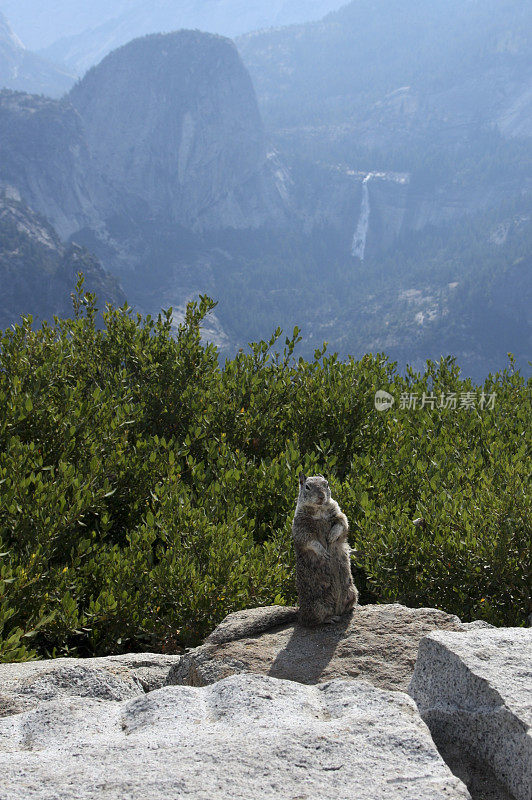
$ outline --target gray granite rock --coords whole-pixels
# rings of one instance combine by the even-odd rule
[[[453,776],[439,755],[411,699],[404,693],[381,691],[362,681],[334,681],[318,686],[305,686],[264,676],[236,675],[207,688],[167,687],[125,702],[106,701],[83,698],[55,700],[31,711],[0,720],[0,767],[2,800],[114,800],[165,800],[188,797],[198,800],[245,799],[275,800],[313,798],[324,800],[466,800],[470,797],[463,783]]]
[[[23,712],[36,707],[48,701],[64,697],[86,697],[94,699],[119,701],[136,697],[163,685],[170,669],[179,661],[179,656],[170,656],[155,654],[128,654],[104,658],[82,659],[61,658],[53,660],[8,664],[0,664],[0,717]]]
[[[444,742],[438,740],[438,750],[453,774],[461,780],[467,787],[473,800],[515,800],[515,798],[498,779],[490,765],[475,757],[458,742],[450,741]]]
[[[442,749],[452,743],[491,767],[497,779],[519,800],[532,800],[532,630],[519,628],[504,629],[470,630],[460,633],[438,631],[432,633],[421,642],[418,659],[409,691],[429,727],[436,742]]]
[[[379,688],[406,691],[413,672],[419,643],[423,636],[435,629],[468,630],[457,617],[434,609],[411,609],[397,604],[360,606],[337,622],[309,629],[295,623],[296,609],[274,607],[248,610],[229,615],[201,646],[185,654],[177,665],[170,670],[167,683],[203,686],[235,673],[246,671],[265,674],[306,684],[323,682],[333,678],[366,679]]]
[[[121,655],[90,659],[84,662],[91,661],[96,665],[101,665],[109,668],[113,665],[118,665],[126,669],[139,682],[146,693],[162,687],[165,683],[170,669],[179,663],[181,656],[177,655],[168,655],[156,653],[131,653]]]

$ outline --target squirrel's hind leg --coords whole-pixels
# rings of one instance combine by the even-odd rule
[[[300,608],[299,617],[299,623],[307,627],[315,627],[318,625],[331,621],[334,616],[334,607],[329,603],[318,601],[307,607]]]
[[[352,609],[358,602],[358,592],[354,584],[351,584],[347,590],[346,603],[344,609],[344,613]]]

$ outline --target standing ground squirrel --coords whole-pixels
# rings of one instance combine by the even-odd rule
[[[332,500],[328,483],[321,475],[309,477],[299,474],[299,494],[292,528],[296,557],[296,574],[299,603],[299,617],[301,624],[311,626],[330,621],[336,621],[340,615],[354,606],[358,600],[358,593],[352,578],[350,564],[350,549],[347,542],[348,522],[336,501]]]

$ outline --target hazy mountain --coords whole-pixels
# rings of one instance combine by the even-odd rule
[[[257,29],[302,22],[320,18],[330,11],[343,5],[341,0],[227,0],[113,0],[105,4],[98,1],[89,4],[81,0],[53,0],[45,6],[35,0],[4,0],[4,9],[31,47],[43,50],[44,55],[66,64],[71,69],[81,75],[91,66],[100,61],[108,52],[133,39],[149,33],[166,32],[186,28],[233,36]]]
[[[132,4],[132,0],[91,0],[90,4],[82,0],[49,0],[45,3],[34,0],[2,0],[1,8],[28,47],[34,50],[48,46],[58,38],[78,33],[87,28],[94,27],[120,14]]]
[[[1,192],[0,197],[0,300],[0,330],[20,321],[20,314],[32,314],[37,325],[44,319],[52,320],[53,315],[70,316],[72,312],[71,294],[80,270],[85,275],[85,288],[98,294],[100,310],[108,302],[121,305],[126,300],[116,279],[105,272],[95,258],[76,245],[64,246],[53,229],[45,219],[35,214],[11,192]]]
[[[524,312],[519,297],[530,297],[532,282],[529,257],[532,184],[532,5],[513,0],[380,0],[356,0],[317,23],[244,36],[237,43],[254,81],[267,131],[293,174],[297,204],[304,208],[308,220],[325,225],[343,266],[336,281],[348,303],[349,315],[356,315],[359,327],[350,329],[351,346],[387,350],[403,361],[448,351],[461,354],[462,362],[477,375],[503,361],[504,347],[520,351],[523,368],[531,351],[530,315]],[[510,236],[497,239],[496,230],[514,231]]]
[[[179,32],[174,34],[150,36],[133,42],[108,56],[80,82],[66,99],[57,101],[14,92],[0,92],[0,185],[16,187],[34,210],[47,215],[63,238],[84,227],[98,229],[110,217],[159,219],[199,230],[219,227],[252,228],[264,223],[277,224],[284,218],[284,202],[275,164],[267,157],[264,133],[251,82],[233,44],[228,39],[195,32]]]
[[[204,289],[217,266],[236,258],[205,238],[208,231],[232,230],[239,248],[247,237],[262,228],[286,230],[289,212],[283,170],[267,147],[252,85],[232,41],[217,36],[185,31],[172,34],[149,36],[135,41],[110,54],[73,89],[68,99],[58,101],[9,92],[0,93],[0,186],[15,188],[29,205],[49,219],[62,236],[87,244],[122,281],[127,294],[142,310],[157,311],[161,304],[181,307],[189,297]]]
[[[173,34],[148,36],[134,41],[109,55],[74,87],[68,97],[82,117],[89,148],[96,165],[131,207],[142,208],[142,214],[175,222],[192,229],[230,228],[252,228],[281,221],[284,215],[282,198],[266,153],[266,142],[252,84],[234,45],[226,38],[190,31],[182,31]]]
[[[532,5],[515,0],[380,0],[356,0],[317,23],[250,35],[239,39],[238,46],[253,79],[267,130],[284,157],[295,156],[301,172],[315,169],[301,166],[302,160],[320,166],[322,191],[316,200],[322,208],[324,195],[329,197],[328,209],[335,216],[335,193],[351,194],[353,207],[361,210],[351,231],[358,254],[388,245],[403,229],[420,230],[427,224],[445,224],[450,219],[490,208],[532,189],[532,162],[526,137],[532,137]]]
[[[0,88],[6,88],[48,95],[54,97],[59,96],[68,90],[74,81],[74,77],[64,69],[27,50],[19,39],[13,32],[5,16],[0,11]]]
[[[237,44],[253,79],[266,126],[279,148],[321,164],[340,165],[344,172],[359,173],[361,181],[369,173],[408,173],[411,177],[406,223],[417,230],[428,223],[438,223],[469,210],[475,212],[532,187],[530,161],[519,147],[505,141],[532,136],[532,4],[511,0],[395,0],[356,0],[317,23],[241,37]],[[371,195],[383,186],[384,176],[367,187]],[[387,186],[395,195],[393,175]]]
[[[532,135],[532,5],[516,0],[398,0],[356,0],[317,23],[275,31],[252,34],[239,40],[239,47],[253,79],[263,109],[270,124],[279,126],[352,125],[367,146],[392,145],[395,140],[434,131],[434,126],[447,128],[447,136],[460,136],[460,127],[487,120],[499,123],[509,135]]]
[[[477,378],[505,364],[507,350],[513,350],[524,368],[531,343],[529,315],[532,221],[530,139],[506,135],[493,124],[493,101],[476,102],[483,115],[475,117],[465,108],[463,124],[443,114],[429,70],[430,52],[419,74],[410,66],[411,85],[427,100],[411,109],[406,88],[390,96],[389,89],[418,57],[405,31],[405,52],[390,55],[398,73],[389,75],[366,47],[368,85],[353,75],[352,105],[346,101],[348,84],[336,75],[308,31],[339,31],[330,21],[244,39],[242,49],[251,64],[251,43],[256,39],[266,133],[248,74],[230,40],[190,31],[140,38],[109,55],[60,102],[6,92],[0,95],[0,185],[16,187],[25,201],[52,221],[61,235],[87,247],[121,280],[129,299],[145,312],[173,305],[178,320],[187,299],[204,292],[220,301],[208,335],[228,353],[280,325],[286,330],[297,324],[304,330],[303,351],[307,356],[326,339],[341,354],[386,351],[404,363],[455,353],[464,369]],[[479,86],[489,83],[486,74],[508,75],[506,98],[514,102],[524,84],[526,58],[517,70],[520,50],[498,56],[488,44],[485,63],[467,53],[466,66],[455,63],[454,33],[444,28],[439,0],[425,5],[441,24],[452,56],[441,64],[442,96],[472,75]],[[287,37],[278,57],[297,51],[299,38],[324,59],[325,78],[320,91],[311,83],[318,74],[307,57],[309,94],[314,104],[307,105],[295,62],[286,62],[286,85],[272,78],[266,93],[268,37]],[[319,98],[330,101],[330,118],[321,111]],[[383,0],[382,11],[395,9],[391,0]],[[433,30],[426,20],[417,35]],[[526,121],[526,104],[521,103],[520,119]],[[324,39],[333,50],[336,39]],[[351,5],[365,8],[366,0]]]
[[[104,214],[106,236],[102,236],[98,226],[88,225],[74,236],[95,251],[119,276],[129,297],[142,309],[156,312],[162,305],[180,308],[196,293],[215,289],[224,265],[236,256],[205,240],[208,232],[231,229],[237,250],[243,238],[260,229],[285,229],[288,224],[288,208],[282,170],[268,150],[252,84],[232,42],[217,36],[188,31],[171,34],[148,36],[134,41],[109,55],[72,90],[70,99],[82,117],[90,153],[98,173],[104,174],[120,198],[112,215]],[[211,332],[220,344],[228,340],[215,318]]]

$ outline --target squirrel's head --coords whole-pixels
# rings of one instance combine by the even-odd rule
[[[299,474],[299,488],[298,505],[311,505],[320,506],[330,501],[331,497],[331,492],[327,480],[321,475],[311,476],[307,477],[302,473]]]

